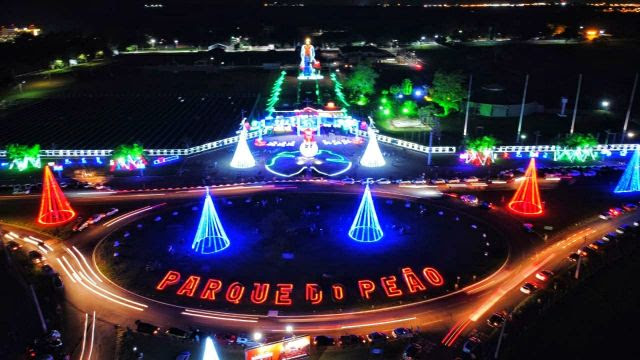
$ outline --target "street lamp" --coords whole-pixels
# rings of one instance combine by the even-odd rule
[[[602,108],[606,110],[607,109],[609,108],[610,104],[611,103],[607,100],[602,100],[600,104]]]
[[[175,46],[177,47],[179,43],[179,42],[176,38],[174,41]]]
[[[285,331],[289,333],[293,333],[293,326],[291,325],[286,325],[285,330]]]
[[[149,41],[150,46],[153,48],[155,46],[156,40],[153,38],[152,37]]]
[[[636,134],[632,132],[628,132],[627,135],[627,137],[631,139],[632,137],[633,139],[635,135]]]
[[[260,332],[254,332],[253,336],[253,340],[257,342],[261,340],[263,336],[264,335]]]

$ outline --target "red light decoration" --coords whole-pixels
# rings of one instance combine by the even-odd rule
[[[181,275],[179,272],[175,271],[168,271],[166,275],[165,276],[156,287],[157,290],[164,290],[167,286],[176,284],[179,282]]]
[[[49,166],[45,166],[44,169],[42,193],[41,200],[41,204],[38,217],[37,222],[43,225],[60,225],[68,222],[75,218],[77,214],[71,207],[69,203],[54,177],[52,172]]]
[[[200,296],[201,299],[210,300],[215,300],[215,294],[221,291],[222,289],[222,283],[220,280],[214,279],[208,279],[208,280]]]
[[[333,285],[332,286],[332,296],[335,302],[336,301],[340,301],[344,300],[344,286],[340,284],[335,284]]]
[[[185,295],[189,297],[193,297],[201,279],[199,276],[195,276],[191,275],[193,276],[189,276],[182,286],[179,289],[176,293],[178,295]]]
[[[403,292],[398,288],[396,276],[391,276],[387,277],[382,277],[381,280],[382,287],[387,297],[395,297],[402,296]]]
[[[230,284],[226,292],[225,297],[227,301],[233,304],[239,304],[244,294],[245,288],[242,284],[238,282],[233,282],[235,283]]]
[[[442,286],[444,283],[444,279],[436,269],[429,267],[425,267],[423,270],[423,274],[426,280],[433,286]]]
[[[543,211],[538,186],[535,158],[531,158],[529,165],[525,173],[524,179],[519,186],[511,201],[508,205],[511,210],[512,211],[518,214],[527,216],[543,214]]]
[[[404,279],[410,293],[415,293],[419,291],[426,291],[426,286],[421,282],[419,278],[413,271],[410,267],[401,269],[402,275]]]
[[[278,289],[275,295],[275,305],[284,305],[288,306],[292,305],[291,294],[293,290],[293,284],[277,284],[276,286]]]
[[[323,293],[319,285],[317,284],[307,283],[305,289],[305,299],[311,303],[312,305],[316,305],[321,303],[323,299]]]
[[[359,282],[358,280],[358,285],[361,297],[364,299],[369,300],[376,287],[374,282],[369,280],[360,280]]]
[[[265,303],[268,297],[270,285],[269,283],[254,283],[254,288],[251,293],[250,295],[250,299],[252,303],[256,304],[260,304]]]

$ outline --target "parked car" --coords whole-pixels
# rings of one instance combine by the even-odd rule
[[[217,333],[215,334],[215,338],[220,344],[227,345],[232,344],[236,342],[237,337],[235,334],[229,333]]]
[[[370,343],[385,342],[387,341],[388,337],[386,334],[379,332],[373,332],[367,335],[367,339]]]
[[[609,242],[617,237],[617,233],[613,232],[611,233],[609,233],[603,236],[602,239],[603,240],[607,242]]]
[[[480,205],[479,207],[482,209],[490,210],[491,209],[494,207],[493,203],[485,201],[483,201]]]
[[[599,214],[599,218],[603,219],[604,220],[610,220],[612,217],[610,212],[608,211],[604,212]]]
[[[449,179],[447,182],[450,184],[457,184],[461,182],[459,178],[456,177],[456,178]]]
[[[554,274],[552,271],[546,270],[540,270],[542,271],[538,271],[535,276],[536,278],[537,279],[541,281],[546,281],[551,278]]]
[[[139,320],[136,320],[135,325],[136,323],[136,331],[140,333],[151,335],[156,335],[160,332],[160,328],[152,324],[143,322]]]
[[[354,345],[366,343],[366,339],[362,336],[356,335],[350,334],[352,335],[343,335],[339,337],[339,345],[344,346]]]
[[[191,354],[189,351],[183,351],[174,359],[177,360],[190,360]]]
[[[12,194],[15,195],[26,195],[30,194],[31,190],[31,185],[23,185],[25,186],[20,185],[16,185],[13,187]]]
[[[342,179],[341,183],[342,182],[344,184],[355,184],[355,179],[347,177],[347,178]]]
[[[165,331],[165,334],[170,337],[178,339],[186,339],[188,336],[188,332],[184,330],[175,327],[171,327]]]
[[[620,234],[624,234],[630,230],[630,226],[628,225],[622,225],[616,229],[616,232]]]
[[[468,183],[479,182],[480,180],[480,179],[474,176],[469,176],[471,177],[464,178],[463,182]]]
[[[422,347],[420,344],[416,343],[410,343],[405,349],[402,355],[402,359],[405,360],[411,360],[418,359],[418,356],[420,356],[422,352]]]
[[[409,338],[413,337],[413,331],[407,328],[399,327],[401,328],[396,328],[392,330],[392,336],[395,338]]]
[[[384,185],[389,184],[391,184],[391,180],[390,180],[387,178],[379,178],[381,179],[377,179],[376,182],[378,184]]]
[[[11,240],[7,242],[6,247],[11,251],[16,251],[20,249],[23,246],[15,241]]]
[[[628,212],[634,211],[637,210],[637,205],[630,203],[623,205],[623,209]]]
[[[481,341],[478,337],[473,336],[469,338],[468,338],[463,345],[462,351],[467,354],[473,354],[477,352],[480,349],[481,345]]]
[[[431,182],[433,185],[445,184],[446,182],[445,180],[441,178],[436,178],[438,179],[432,179]]]
[[[525,282],[520,289],[521,292],[528,295],[531,294],[537,290],[537,286],[532,283],[528,282]]]
[[[487,324],[491,327],[495,328],[499,328],[503,326],[506,320],[506,316],[504,312],[498,312],[500,313],[495,313],[487,319]]]
[[[52,282],[54,287],[57,289],[61,289],[64,287],[63,282],[61,278],[60,274],[55,273],[52,278]]]
[[[415,179],[411,182],[414,184],[418,184],[418,185],[422,184],[426,184],[428,182],[424,179],[420,178],[416,179]]]
[[[322,335],[318,335],[313,338],[313,344],[317,346],[331,346],[335,345],[335,341],[333,337]]]
[[[581,255],[580,253],[576,252],[572,253],[568,256],[569,261],[576,262],[577,262]]]
[[[477,205],[479,201],[477,197],[478,196],[465,194],[466,195],[461,195],[460,198],[462,201],[470,205]]]
[[[249,348],[256,347],[261,345],[261,343],[257,342],[250,338],[245,336],[238,336],[236,339],[236,344],[237,344],[245,348]]]
[[[42,254],[37,251],[33,250],[28,252],[28,257],[32,263],[37,264],[41,263],[44,259]]]

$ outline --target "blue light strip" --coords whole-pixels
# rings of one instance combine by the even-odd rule
[[[351,239],[361,242],[375,242],[380,240],[384,235],[379,223],[372,198],[368,183],[367,182],[364,193],[357,212],[348,234]]]
[[[633,155],[628,164],[614,191],[615,193],[619,193],[636,192],[640,191],[640,172],[639,151],[635,150]]]
[[[203,254],[212,254],[226,249],[231,244],[223,228],[215,208],[208,189],[207,187],[205,200],[202,213],[194,240],[192,244],[192,248],[195,252]]]

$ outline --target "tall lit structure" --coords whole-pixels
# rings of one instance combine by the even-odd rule
[[[256,162],[248,146],[247,141],[247,129],[243,126],[239,136],[239,140],[233,157],[229,165],[234,168],[243,169],[251,168],[255,166]]]
[[[205,340],[205,346],[203,354],[202,360],[220,360],[211,337],[207,337]]]
[[[367,167],[381,167],[385,165],[385,161],[380,149],[377,141],[376,134],[370,125],[367,131],[368,131],[369,142],[368,143],[364,153],[360,161],[360,165]]]
[[[58,184],[49,166],[45,166],[43,174],[42,190],[40,210],[38,215],[37,222],[43,225],[60,225],[70,221],[75,218],[77,214],[72,208]]]
[[[208,189],[207,187],[206,191],[206,195],[201,216],[196,234],[192,244],[192,248],[195,252],[203,254],[212,254],[223,250],[229,246],[230,242],[223,228],[215,208]]]
[[[510,210],[521,215],[538,215],[543,213],[543,211],[538,187],[536,166],[535,162],[535,158],[531,158],[529,165],[522,180],[514,196],[508,205]]]
[[[639,151],[635,150],[633,155],[629,161],[627,166],[614,191],[616,193],[635,192],[640,191],[640,168]]]
[[[367,183],[357,212],[348,234],[351,239],[361,242],[375,242],[381,239],[384,235],[379,223],[370,191],[369,184]]]

